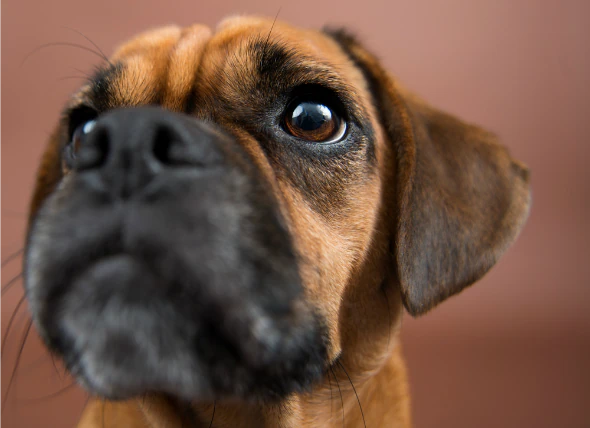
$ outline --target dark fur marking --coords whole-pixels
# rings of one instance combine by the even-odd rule
[[[121,76],[124,66],[121,62],[116,62],[115,64],[98,69],[90,82],[91,87],[90,98],[93,105],[97,111],[102,112],[112,108],[112,100],[115,90],[113,83],[117,81]]]
[[[528,214],[529,198],[527,173],[514,162],[492,134],[431,107],[392,95],[388,75],[381,67],[375,57],[362,48],[351,35],[341,30],[326,30],[340,45],[364,74],[379,112],[381,121],[396,153],[399,215],[395,240],[397,271],[401,286],[404,305],[413,316],[422,314],[481,278],[494,264],[517,235]],[[398,109],[405,109],[410,123],[403,125],[403,113]]]
[[[253,40],[249,46],[255,59],[258,77],[256,92],[263,92],[266,99],[278,98],[276,94],[284,94],[282,102],[286,105],[299,88],[306,86],[325,92],[333,93],[344,109],[343,115],[348,122],[347,140],[336,144],[328,145],[291,141],[287,141],[279,136],[262,132],[253,132],[258,140],[262,139],[262,146],[273,164],[279,176],[283,176],[293,183],[295,187],[305,195],[315,210],[327,216],[331,215],[335,205],[340,206],[346,203],[346,188],[351,184],[360,180],[372,171],[376,163],[374,143],[374,131],[363,110],[350,95],[351,91],[326,65],[317,62],[317,68],[301,64],[305,58],[301,53],[280,43],[269,43],[259,40]],[[361,165],[353,170],[348,165]]]
[[[388,103],[384,102],[381,87],[382,85],[366,64],[359,60],[352,51],[354,45],[358,45],[356,38],[345,29],[338,29],[326,28],[322,31],[338,43],[342,50],[361,72],[368,86],[371,98],[378,114],[381,123],[391,125],[395,122],[392,118],[396,117],[388,106]],[[396,127],[388,130],[389,135],[401,135],[404,131],[400,128]],[[374,152],[370,155],[374,156]]]

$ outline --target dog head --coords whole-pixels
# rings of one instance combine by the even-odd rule
[[[165,28],[143,34],[123,45],[69,101],[43,156],[32,201],[25,262],[26,289],[35,324],[49,348],[61,356],[72,373],[90,392],[109,398],[124,398],[155,391],[188,400],[283,398],[316,384],[333,364],[343,360],[353,376],[370,375],[390,356],[404,306],[413,315],[422,314],[479,279],[490,269],[516,237],[527,216],[529,202],[528,171],[510,157],[491,134],[432,108],[401,88],[370,53],[344,32],[303,30],[261,19],[235,18],[223,22],[214,32],[202,26]]]

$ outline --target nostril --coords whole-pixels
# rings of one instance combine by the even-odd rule
[[[168,126],[160,126],[156,131],[154,138],[152,149],[152,154],[157,161],[166,166],[175,166],[182,165],[187,163],[183,155],[183,145],[179,136]]]
[[[97,160],[98,167],[106,163],[111,148],[110,145],[110,139],[107,130],[102,130],[97,137],[97,145],[96,143],[98,153]]]
[[[176,144],[176,137],[169,127],[165,126],[159,126],[155,133],[152,149],[152,153],[155,159],[157,159],[162,165],[171,165],[175,164],[173,153],[173,148]]]

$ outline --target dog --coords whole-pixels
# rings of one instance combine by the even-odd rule
[[[232,16],[212,30],[199,24],[186,28],[166,27],[142,34],[121,46],[69,100],[43,155],[31,204],[25,256],[25,288],[35,327],[49,349],[63,360],[66,368],[91,396],[79,423],[79,427],[410,427],[411,421],[406,371],[400,345],[400,328],[404,308],[413,316],[421,315],[484,276],[516,238],[527,218],[530,202],[529,169],[511,157],[493,134],[435,109],[404,88],[381,66],[379,60],[345,30],[307,30],[261,18]]]

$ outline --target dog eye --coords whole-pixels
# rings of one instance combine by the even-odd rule
[[[92,129],[98,116],[97,112],[93,109],[86,106],[81,106],[71,111],[69,115],[67,151],[70,157],[74,157],[80,146],[84,138]]]
[[[91,132],[95,125],[96,120],[89,120],[77,126],[72,135],[71,141],[73,152],[77,152],[80,146],[83,139],[87,134]]]
[[[307,141],[327,143],[338,141],[344,136],[346,129],[346,124],[333,109],[322,103],[309,101],[292,102],[292,106],[288,109],[284,119],[284,129],[290,134],[296,137]]]
[[[96,123],[96,120],[90,120],[82,124],[77,127],[74,131],[72,138],[72,143],[75,151],[77,151],[83,138],[92,131],[92,129]]]

